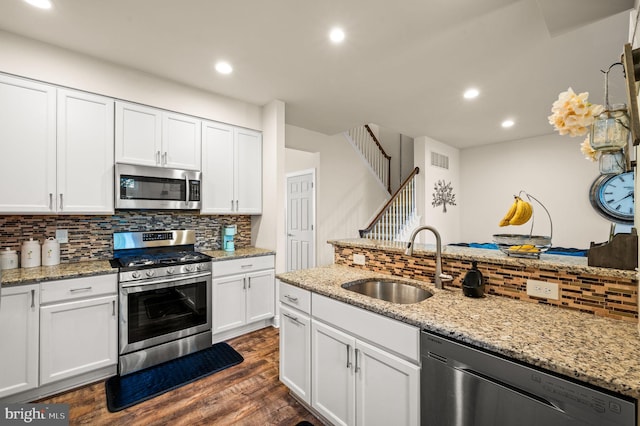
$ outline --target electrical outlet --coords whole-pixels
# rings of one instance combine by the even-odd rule
[[[559,298],[559,288],[557,283],[553,283],[541,281],[531,279],[527,279],[527,294],[531,296],[549,299],[558,300]]]
[[[353,254],[353,263],[357,265],[365,265],[366,261],[366,258],[364,254]]]
[[[64,229],[56,229],[55,233],[55,237],[58,242],[62,244],[63,243],[68,243],[68,230]]]

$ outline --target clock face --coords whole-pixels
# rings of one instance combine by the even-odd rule
[[[602,175],[595,180],[591,188],[590,195],[591,202],[596,211],[609,220],[618,223],[629,224],[633,224],[634,218],[634,172],[627,172],[622,174],[612,175]]]

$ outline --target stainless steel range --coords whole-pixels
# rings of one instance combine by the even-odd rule
[[[124,375],[209,347],[212,343],[212,333],[211,258],[205,254],[194,251],[195,233],[192,229],[167,231],[113,233],[114,253],[113,263],[119,268],[119,307],[120,311],[119,328],[119,374]]]

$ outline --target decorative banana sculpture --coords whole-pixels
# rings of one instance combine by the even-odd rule
[[[503,227],[510,225],[521,225],[529,221],[533,213],[533,209],[530,203],[522,199],[518,196],[514,196],[515,199],[509,210],[499,223],[499,226]]]

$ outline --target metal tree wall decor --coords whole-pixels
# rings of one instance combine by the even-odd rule
[[[447,204],[454,206],[456,205],[455,196],[451,182],[447,183],[443,180],[439,180],[434,184],[434,188],[432,206],[435,207],[442,205],[443,207],[443,213],[447,213]]]

